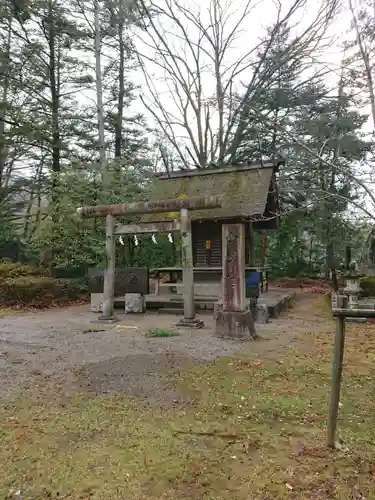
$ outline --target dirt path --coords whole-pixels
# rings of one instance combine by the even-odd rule
[[[83,306],[0,318],[0,398],[4,400],[19,393],[51,389],[67,394],[73,391],[101,393],[109,391],[124,391],[132,395],[163,401],[180,397],[161,383],[160,376],[170,370],[179,370],[192,363],[203,362],[219,356],[234,354],[240,351],[256,356],[269,357],[282,356],[283,351],[309,331],[324,328],[324,319],[316,315],[316,296],[302,294],[298,298],[296,305],[287,315],[257,328],[262,339],[249,343],[240,343],[216,338],[213,333],[213,321],[211,316],[202,316],[207,327],[197,331],[181,330],[178,337],[150,339],[145,334],[151,327],[174,328],[176,317],[151,314],[140,317],[121,317],[121,324],[109,326],[92,324],[93,315],[87,312],[88,306]]]

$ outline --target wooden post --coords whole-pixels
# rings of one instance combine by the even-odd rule
[[[264,229],[261,234],[261,238],[260,261],[261,267],[265,266],[267,261],[268,245],[268,234]]]
[[[345,267],[348,271],[350,268],[350,264],[352,259],[351,258],[351,248],[350,246],[346,246],[345,249]]]
[[[331,393],[330,394],[328,420],[327,445],[333,449],[335,446],[335,438],[339,406],[342,375],[342,369],[344,352],[345,334],[345,316],[343,315],[336,318],[336,330],[335,335],[332,368]],[[343,296],[337,295],[337,308],[347,308],[347,297]]]
[[[114,235],[115,225],[115,217],[111,215],[106,215],[106,254],[107,264],[104,276],[103,303],[103,315],[98,318],[101,321],[113,322],[119,320],[114,315],[114,297],[115,275],[115,239]]]
[[[255,242],[255,239],[253,223],[249,223],[249,266],[253,268],[256,264]]]
[[[199,328],[204,326],[203,322],[196,319],[195,316],[194,291],[193,255],[192,244],[191,219],[187,209],[181,209],[180,214],[181,238],[182,261],[183,273],[183,290],[184,312],[184,317],[178,324],[181,326],[185,326]]]
[[[344,353],[345,335],[345,322],[347,317],[368,318],[375,318],[375,310],[371,309],[352,309],[348,308],[348,297],[337,295],[337,308],[332,310],[333,316],[336,320],[336,330],[334,342],[334,347],[332,367],[332,373],[331,390],[329,404],[328,422],[327,445],[331,448],[335,448],[335,436],[336,432],[340,398],[340,394],[342,375]]]
[[[339,405],[342,374],[342,369],[344,352],[345,332],[345,317],[338,317],[336,320],[336,330],[334,344],[334,348],[332,368],[332,377],[328,419],[328,430],[327,443],[329,447],[334,448],[335,446],[335,438],[337,423]]]
[[[157,269],[156,274],[157,276],[155,286],[155,294],[158,295],[160,294],[160,274],[158,270]]]
[[[245,280],[245,231],[244,224],[224,224],[222,236],[223,240],[223,261],[222,265],[223,269],[222,279],[223,299],[222,310],[217,309],[216,318],[216,335],[220,337],[226,337],[251,339],[256,337],[254,322],[251,311],[247,310]]]

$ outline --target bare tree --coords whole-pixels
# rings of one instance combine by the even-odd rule
[[[374,81],[375,75],[374,71],[375,65],[375,12],[373,2],[361,1],[358,13],[355,11],[352,0],[349,0],[349,6],[352,18],[352,23],[355,34],[355,54],[349,61],[352,65],[359,62],[359,72],[358,67],[352,66],[353,83],[357,85],[360,83],[361,91],[367,93],[367,101],[370,107],[374,130],[375,132],[375,92]]]
[[[240,35],[251,31],[253,2],[248,0],[239,8],[236,2],[211,0],[207,9],[197,7],[195,11],[184,5],[181,0],[152,0],[147,7],[144,0],[140,0],[141,9],[148,14],[148,38],[143,35],[139,47],[139,58],[150,97],[142,96],[142,101],[171,145],[176,150],[183,168],[193,166],[202,168],[211,163],[218,165],[236,160],[236,153],[245,133],[250,109],[262,90],[271,86],[276,81],[278,68],[296,58],[305,60],[306,66],[311,65],[311,58],[325,40],[326,29],[334,14],[337,6],[336,1],[323,1],[311,22],[302,29],[296,29],[280,59],[270,64],[269,54],[278,35],[287,26],[293,28],[298,16],[307,5],[306,0],[294,0],[286,10],[280,2],[276,2],[276,21],[267,29],[264,37],[242,50],[238,45]],[[159,14],[155,16],[150,14],[150,9]],[[161,85],[167,87],[161,91]]]

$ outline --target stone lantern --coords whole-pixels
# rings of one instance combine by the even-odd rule
[[[358,267],[356,261],[351,261],[348,270],[343,276],[345,280],[345,286],[343,289],[343,293],[348,296],[348,309],[358,309],[359,301],[359,296],[361,291],[360,286],[360,279],[361,275],[358,272]]]

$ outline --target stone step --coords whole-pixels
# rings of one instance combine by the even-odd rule
[[[184,310],[179,308],[165,308],[167,307],[159,309],[156,311],[160,314],[164,314],[179,315],[184,315]]]
[[[358,309],[364,309],[368,310],[371,309],[375,309],[375,302],[359,302],[358,305]]]
[[[346,318],[346,322],[351,323],[368,323],[368,319],[366,318],[357,318],[353,317],[355,318]]]
[[[296,297],[296,292],[289,291],[284,293],[272,294],[265,294],[258,299],[258,309],[262,308],[267,309],[266,319],[260,322],[268,322],[268,317],[275,318],[292,306]],[[180,295],[174,295],[164,296],[150,295],[146,296],[146,306],[148,310],[156,312],[161,309],[161,313],[169,310],[173,310],[169,313],[178,315],[182,314],[183,308],[183,297]],[[195,306],[197,311],[205,312],[211,312],[214,308],[214,304],[218,301],[218,297],[205,297],[199,296],[194,298]],[[115,297],[115,309],[124,309],[124,298],[120,297]]]

